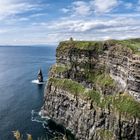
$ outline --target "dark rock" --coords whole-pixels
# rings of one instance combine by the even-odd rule
[[[75,41],[71,41],[72,44],[70,44],[66,47],[64,52],[59,50],[61,50],[61,45],[57,50],[57,64],[62,64],[66,66],[70,66],[70,69],[62,73],[51,73],[50,77],[62,78],[66,78],[81,83],[85,88],[90,89],[95,89],[99,91],[104,96],[112,95],[118,93],[128,92],[130,94],[138,101],[140,101],[140,56],[133,54],[131,50],[116,44],[111,44],[105,43],[103,46],[102,51],[96,51],[95,49],[83,50],[76,48],[72,45]],[[140,140],[140,120],[134,117],[132,118],[128,118],[122,117],[122,115],[114,110],[112,110],[110,105],[105,109],[100,108],[93,104],[92,104],[91,100],[86,100],[80,97],[76,97],[67,91],[60,87],[54,86],[49,83],[45,91],[45,101],[43,109],[45,115],[51,117],[55,121],[60,124],[62,124],[68,129],[80,140],[135,140]],[[104,70],[106,74],[107,72],[115,82],[115,87],[110,87],[107,85],[101,86],[89,80],[94,75],[90,75],[87,79],[87,75],[90,71],[90,74],[94,74],[94,72],[102,73]]]

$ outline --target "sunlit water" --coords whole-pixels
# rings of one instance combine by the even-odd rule
[[[0,140],[14,140],[13,136],[12,131],[17,130],[18,130],[24,134],[29,133],[33,135],[34,140],[36,140],[38,136],[39,137],[45,134],[45,131],[42,126],[41,123],[33,122],[31,120],[31,111],[34,110],[39,110],[43,104],[43,93],[45,84],[40,85],[36,84],[34,80],[36,79],[38,71],[41,66],[43,73],[47,80],[47,74],[51,65],[55,63],[55,47],[41,46],[24,46],[20,47],[16,46],[6,46],[1,46],[0,49]]]

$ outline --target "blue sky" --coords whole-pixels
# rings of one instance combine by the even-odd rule
[[[37,44],[55,44],[60,41],[69,39],[71,36],[78,40],[97,40],[116,39],[135,38],[140,37],[140,0],[0,0],[0,45],[24,45],[30,44],[28,45]]]

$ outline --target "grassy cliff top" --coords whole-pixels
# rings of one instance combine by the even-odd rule
[[[60,42],[59,47],[58,45],[57,52],[59,52],[64,53],[72,49],[83,50],[91,50],[99,52],[103,50],[103,42],[95,41],[62,41],[64,42]]]
[[[132,53],[138,53],[139,55],[140,51],[140,39],[130,39],[126,40],[115,40],[99,41],[74,41],[72,40],[60,42],[60,43],[57,49],[57,52],[61,52],[63,53],[69,51],[71,49],[86,50],[92,50],[98,52],[102,52],[104,50],[105,46],[116,46],[120,45],[130,49],[134,52]]]
[[[59,89],[65,90],[66,91],[75,96],[85,99],[89,100],[89,99],[99,107],[104,109],[109,106],[113,109],[111,110],[116,110],[122,114],[122,115],[127,116],[133,117],[140,118],[140,103],[134,100],[130,95],[126,93],[122,94],[118,94],[106,96],[102,96],[99,92],[100,91],[92,90],[87,90],[82,84],[77,82],[70,79],[51,78],[50,78],[49,81],[49,83]]]

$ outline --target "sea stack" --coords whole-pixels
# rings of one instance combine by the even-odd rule
[[[43,76],[42,71],[43,70],[39,69],[38,74],[38,80],[39,82],[43,82]]]

